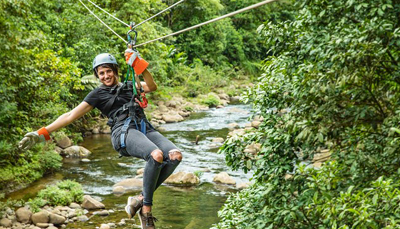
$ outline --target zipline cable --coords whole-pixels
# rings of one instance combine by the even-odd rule
[[[117,33],[112,29],[98,17],[97,16],[97,15],[92,12],[81,0],[79,0],[84,7],[96,18],[104,25],[116,35],[127,44],[129,43]]]
[[[163,10],[149,18],[143,21],[138,24],[135,25],[131,28],[133,29],[146,22],[157,16],[166,11],[183,2],[184,1],[186,0],[180,0],[180,1],[175,3],[167,8]]]
[[[278,0],[267,0],[262,2],[261,2],[244,8],[233,12],[205,22],[199,24],[170,34],[159,38],[142,43],[138,45],[134,45],[133,48],[139,47],[153,42],[167,38],[171,36],[177,35],[184,32],[192,30],[210,23],[218,21],[225,18],[230,17],[243,12],[259,7],[263,5],[277,1],[280,1]]]
[[[124,22],[111,14],[100,7],[93,2],[89,0],[86,1],[88,1],[96,7],[106,13],[110,16],[122,23],[128,27],[130,27],[130,25]]]

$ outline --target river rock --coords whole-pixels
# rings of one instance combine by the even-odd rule
[[[167,123],[172,123],[182,121],[185,119],[180,115],[178,114],[165,114],[163,115],[162,116],[163,120]]]
[[[228,136],[234,137],[239,136],[241,136],[245,134],[246,133],[244,129],[235,129],[237,130],[233,130],[232,132],[229,132]]]
[[[230,100],[230,99],[229,95],[228,95],[224,93],[220,93],[219,95],[218,93],[218,97],[222,100]]]
[[[220,143],[224,142],[224,138],[215,138],[211,141],[216,143]]]
[[[63,149],[67,148],[71,146],[72,146],[72,142],[68,136],[61,132],[57,138],[54,138],[57,140],[55,140],[57,145]]]
[[[66,218],[62,216],[55,214],[50,214],[49,217],[49,222],[55,225],[59,225],[64,223],[66,220]]]
[[[53,225],[49,225],[51,226],[47,227],[47,229],[59,229]]]
[[[11,220],[7,218],[4,218],[0,220],[0,226],[6,227],[10,227],[12,226],[12,222]]]
[[[49,212],[44,210],[43,210],[39,212],[38,212],[34,214],[33,214],[31,218],[33,223],[36,225],[39,223],[48,223],[49,221]]]
[[[107,224],[101,224],[100,229],[110,229],[110,226]]]
[[[144,168],[140,168],[142,169],[138,169],[136,172],[137,175],[140,175],[144,173]]]
[[[91,160],[86,158],[85,158],[80,161],[87,163],[91,162]]]
[[[167,101],[165,105],[168,107],[176,108],[177,106],[177,102],[174,100],[169,100],[171,101]]]
[[[81,203],[82,208],[90,210],[94,209],[98,209],[105,208],[104,204],[96,200],[90,196],[88,195],[84,195],[82,205]]]
[[[225,172],[222,172],[218,174],[214,177],[213,181],[217,183],[227,184],[234,185],[236,184],[236,181],[230,176],[229,175],[229,174]]]
[[[61,147],[57,146],[55,146],[55,150],[58,154],[62,154],[63,153],[63,149]]]
[[[232,96],[234,97],[230,97],[230,102],[233,103],[241,101],[240,100],[240,96]]]
[[[169,107],[168,109],[167,106],[163,105],[159,105],[158,109],[160,113],[164,113],[169,111]]]
[[[93,128],[92,133],[95,134],[99,134],[100,132],[100,128],[96,127],[97,128]]]
[[[31,220],[32,212],[26,208],[25,207],[21,207],[23,208],[19,208],[16,212],[16,215],[18,222],[25,223],[29,223]]]
[[[261,144],[259,143],[253,143],[255,142],[251,143],[251,144],[246,146],[244,150],[245,153],[254,155],[258,153],[259,152],[261,148]]]
[[[143,186],[143,181],[139,179],[131,178],[130,178],[119,182],[112,187],[121,186],[125,188],[125,190],[141,190]]]
[[[229,103],[229,101],[225,100],[220,100],[220,105],[224,106],[224,107],[228,105]]]
[[[184,111],[180,111],[177,113],[183,117],[187,117],[190,116],[190,112]]]
[[[70,156],[72,157],[76,157],[83,158],[88,157],[91,153],[90,151],[85,148],[81,146],[73,146],[66,148],[64,151],[65,154]]]
[[[99,211],[93,212],[93,215],[103,216],[107,216],[110,215],[109,211],[105,210],[101,211]]]
[[[35,225],[41,228],[46,228],[50,226],[49,223],[38,223]]]
[[[187,186],[196,185],[200,183],[200,179],[195,175],[192,173],[181,172],[183,171],[176,173],[171,175],[168,179],[163,182],[167,184],[174,185]]]
[[[73,202],[73,204],[72,202],[69,206],[69,208],[74,209],[79,209],[82,207],[78,204]]]
[[[249,182],[243,182],[238,184],[237,183],[236,188],[241,190],[242,189],[248,188],[251,183]]]
[[[77,221],[83,222],[87,222],[89,219],[86,215],[82,215],[77,217]]]
[[[252,121],[251,124],[251,126],[258,129],[261,123],[260,121]]]
[[[121,195],[125,193],[126,190],[125,189],[123,186],[116,186],[114,187],[113,188],[113,193],[117,195]]]
[[[103,126],[101,130],[100,131],[101,133],[106,134],[110,134],[111,132],[111,128],[108,126]]]
[[[228,128],[231,130],[239,128],[239,124],[237,123],[230,123],[229,125],[228,123]]]

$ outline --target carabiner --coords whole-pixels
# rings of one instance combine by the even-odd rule
[[[130,30],[127,32],[128,44],[127,43],[128,49],[130,44],[131,46],[130,48],[134,49],[133,48],[133,46],[136,44],[138,32],[136,30],[132,29],[135,24],[134,22],[131,22],[130,26]],[[130,33],[133,32],[135,33],[135,36],[133,40],[131,38]]]

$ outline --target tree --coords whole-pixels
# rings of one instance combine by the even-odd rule
[[[400,120],[399,100],[400,22],[400,3],[389,0],[355,1],[341,1],[309,0],[294,3],[294,20],[265,23],[260,31],[271,54],[264,63],[264,73],[259,79],[259,83],[245,95],[245,100],[252,102],[256,112],[263,116],[265,121],[259,129],[240,138],[230,138],[220,150],[226,154],[227,163],[235,169],[254,170],[255,184],[250,188],[232,196],[220,212],[222,220],[216,227],[221,228],[316,228],[320,227],[335,228],[393,228],[400,223],[400,218],[395,214],[398,210],[400,141],[398,125]],[[307,168],[304,163],[322,150],[331,152],[331,161],[319,169]],[[244,152],[244,146],[253,142],[261,142],[261,150],[255,155]]]

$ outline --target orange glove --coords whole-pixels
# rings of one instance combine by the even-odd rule
[[[139,52],[135,50],[129,48],[125,50],[125,54],[126,62],[127,64],[133,67],[136,74],[139,75],[148,67],[149,63],[140,57]]]

